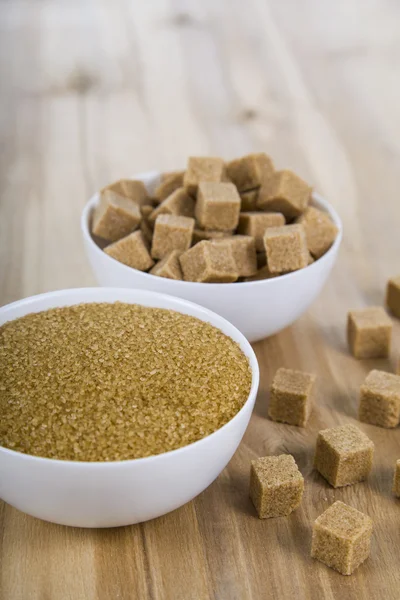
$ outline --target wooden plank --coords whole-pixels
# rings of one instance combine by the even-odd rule
[[[395,3],[351,2],[236,0],[117,2],[3,0],[0,4],[0,136],[2,147],[0,166],[0,304],[49,289],[95,284],[83,254],[79,225],[80,210],[90,194],[110,180],[152,168],[171,169],[184,164],[188,154],[218,153],[228,158],[252,150],[270,151],[279,167],[293,167],[333,202],[343,219],[345,236],[338,264],[320,298],[294,326],[255,346],[261,369],[261,384],[254,414],[240,448],[219,478],[191,504],[152,522],[116,530],[79,530],[43,523],[0,502],[0,597],[8,600],[131,599],[261,599],[265,597],[333,600],[366,598],[398,600],[400,581],[400,551],[399,506],[390,492],[394,460],[400,457],[400,431],[359,425],[377,444],[373,471],[368,482],[335,491],[312,468],[316,432],[322,428],[357,421],[358,389],[371,367],[393,370],[400,351],[400,322],[396,322],[391,360],[356,361],[347,354],[344,331],[347,309],[383,303],[386,278],[399,272],[398,199],[400,90],[396,58],[400,51],[400,15]],[[312,521],[338,498],[373,516],[375,530],[370,558],[352,577],[344,577],[309,558]],[[292,452],[307,482],[302,507],[286,519],[259,521],[248,497],[249,462],[256,456]],[[275,370],[282,365],[318,373],[318,402],[304,431],[267,420],[268,388]]]

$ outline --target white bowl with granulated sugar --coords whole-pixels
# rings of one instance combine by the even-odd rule
[[[217,328],[237,343],[248,360],[251,373],[250,391],[241,409],[224,425],[206,437],[174,450],[142,458],[104,462],[64,460],[31,455],[0,446],[0,496],[5,502],[30,515],[59,524],[84,527],[112,527],[133,524],[160,516],[177,508],[195,497],[211,484],[227,464],[236,450],[248,425],[255,401],[259,382],[259,371],[255,354],[244,336],[232,325],[221,317],[202,307],[181,299],[148,291],[108,288],[90,288],[59,291],[28,298],[0,308],[0,326],[26,315],[60,307],[68,307],[89,303],[110,303],[119,302],[169,310],[192,316]]]
[[[99,194],[95,194],[86,205],[81,215],[81,228],[86,253],[97,281],[102,286],[123,287],[149,290],[173,295],[199,304],[219,314],[228,320],[243,333],[251,343],[274,334],[290,325],[306,311],[319,294],[327,280],[335,263],[342,238],[342,223],[334,208],[318,194],[314,193],[311,200],[311,205],[327,213],[336,226],[338,231],[335,241],[327,252],[320,258],[305,268],[273,278],[256,281],[229,283],[200,283],[168,279],[137,270],[121,263],[104,252],[93,239],[90,231],[92,214],[99,200]],[[160,181],[161,174],[157,171],[134,175],[133,179],[140,180],[145,184],[149,193],[153,193]]]

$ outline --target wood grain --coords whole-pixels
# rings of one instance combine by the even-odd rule
[[[400,350],[400,324],[397,320],[392,360],[355,362],[347,353],[343,332],[347,309],[382,303],[386,279],[399,271],[400,83],[398,65],[400,53],[400,6],[393,1],[249,0],[155,0],[148,2],[90,0],[0,0],[0,141],[0,300],[2,304],[42,291],[95,284],[83,254],[79,228],[79,213],[89,194],[108,181],[152,168],[171,169],[183,165],[188,154],[219,154],[229,158],[251,150],[267,150],[279,166],[291,166],[334,203],[344,222],[345,236],[338,266],[312,310],[289,329],[254,346],[261,366],[261,385],[254,416],[240,448],[225,471],[199,498],[173,513],[148,523],[116,530],[80,530],[43,523],[0,503],[0,597],[5,600],[212,599],[222,600],[278,598],[399,600],[400,591],[400,506],[389,491],[395,459],[400,458],[400,431],[360,425],[376,444],[376,458],[369,482],[334,491],[312,468],[313,450],[318,429],[355,421],[359,386],[371,366],[392,369]],[[351,577],[342,576],[309,558],[312,521],[337,498],[369,514],[376,523],[370,559]],[[248,497],[249,461],[256,456],[286,452],[293,453],[307,481],[302,507],[287,519],[258,521]],[[280,365],[318,373],[318,402],[305,431],[266,420],[269,383]]]

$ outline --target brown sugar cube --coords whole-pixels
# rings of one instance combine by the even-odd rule
[[[310,186],[294,173],[290,170],[276,171],[271,178],[263,183],[259,192],[258,205],[259,209],[264,210],[280,212],[288,219],[299,217],[306,209],[310,200],[311,190]]]
[[[362,431],[352,424],[341,426],[320,431],[317,440],[314,466],[325,479],[335,488],[353,484],[362,481],[366,479],[372,467],[374,444]]]
[[[203,230],[196,227],[193,232],[193,245],[201,241],[206,240],[220,239],[227,238],[231,236],[233,232],[231,231],[223,231],[207,230]]]
[[[257,265],[258,269],[260,269],[265,266],[266,266],[267,262],[266,256],[266,252],[264,251],[262,252],[257,252]]]
[[[183,186],[184,171],[176,171],[162,174],[161,178],[161,182],[155,190],[153,196],[157,203],[161,202],[165,199],[177,189]]]
[[[246,212],[240,212],[239,221],[237,232],[242,234],[254,237],[256,242],[256,248],[258,252],[262,252],[264,249],[264,244],[263,237],[267,228],[285,226],[285,217],[280,213]]]
[[[203,182],[199,184],[195,213],[196,218],[201,228],[208,230],[228,231],[236,229],[239,220],[240,206],[240,197],[235,186],[231,183],[215,183]]]
[[[389,279],[387,286],[386,298],[386,302],[387,306],[390,311],[395,317],[400,318],[400,276]]]
[[[94,211],[92,223],[92,233],[97,236],[111,242],[119,240],[135,230],[139,225],[142,217],[139,206],[135,202],[128,198],[119,195],[109,190],[105,190],[101,195],[100,200]]]
[[[230,283],[236,281],[238,277],[238,273],[236,263],[233,254],[232,247],[214,243],[210,241],[202,241],[180,256],[180,261],[185,281],[209,283]]]
[[[220,183],[200,182],[198,189],[197,200],[195,210],[195,215],[201,227],[206,230],[229,231],[233,231],[238,225],[240,210],[240,197],[235,186],[231,183]]]
[[[260,185],[262,185],[270,180],[275,172],[273,163],[270,157],[264,153],[258,153],[250,155],[254,161],[258,165],[259,177],[259,182],[255,188],[256,189],[248,189],[245,191],[240,191],[240,183],[238,189],[240,193],[242,204],[241,211],[253,211],[257,210],[257,202],[259,193]],[[235,183],[235,181],[231,180]]]
[[[151,244],[153,235],[153,231],[147,219],[143,218],[140,224],[140,229],[146,241],[150,244]]]
[[[393,493],[394,493],[396,497],[400,498],[400,459],[398,460],[397,460],[394,474],[393,483]]]
[[[287,225],[280,227],[272,227],[265,230],[264,237],[264,244],[269,268],[272,273],[283,273],[297,270],[306,267],[308,264],[309,253],[307,247],[304,229],[301,225]]]
[[[123,179],[118,181],[103,188],[102,193],[106,191],[111,191],[120,196],[128,198],[135,201],[139,206],[144,205],[150,204],[151,200],[148,194],[145,186],[143,182],[138,180]]]
[[[371,518],[356,509],[345,504],[338,500],[316,519],[313,530],[311,556],[344,575],[351,575],[358,566],[368,558],[370,551],[370,544],[373,526]]]
[[[257,211],[257,203],[259,190],[255,189],[240,193],[241,203],[241,211]]]
[[[147,219],[154,209],[152,205],[148,204],[150,205],[142,205],[140,208],[142,216],[145,219]]]
[[[301,427],[305,426],[311,411],[316,377],[315,375],[295,370],[280,368],[275,375],[271,387],[270,400],[268,414],[272,420],[282,422]]]
[[[149,217],[149,222],[154,224],[157,218],[160,214],[181,215],[181,216],[194,217],[194,211],[195,203],[194,199],[189,196],[183,187],[177,189],[154,209]]]
[[[229,179],[236,186],[238,191],[242,192],[254,189],[261,185],[261,170],[259,161],[256,154],[250,154],[226,163],[226,172]]]
[[[267,182],[271,179],[275,172],[274,164],[271,158],[266,153],[262,152],[254,155],[259,165],[261,176],[261,185]]]
[[[141,231],[136,231],[106,247],[104,252],[121,263],[141,271],[145,271],[152,267],[154,263],[149,253],[147,245]]]
[[[168,254],[155,265],[150,271],[151,274],[175,280],[182,280],[183,278],[182,272],[179,260],[179,257],[181,253],[179,250],[174,250]]]
[[[314,263],[315,261],[315,260],[311,254],[309,252],[308,261],[308,265],[310,265]]]
[[[269,456],[256,459],[251,462],[250,483],[250,497],[257,511],[259,518],[266,518],[286,516],[292,513],[301,504],[304,488],[304,480],[292,455],[281,455],[279,456]]]
[[[246,277],[245,280],[247,282],[263,280],[272,278],[277,277],[277,274],[272,274],[269,269],[267,265],[262,266],[264,267],[259,268],[255,274],[251,276]]]
[[[372,370],[366,378],[364,383],[361,387],[360,392],[359,417],[360,421],[382,427],[390,428],[395,427],[400,423],[400,376],[393,374],[377,370]]]
[[[195,222],[193,218],[173,215],[162,214],[157,217],[155,223],[154,232],[152,241],[151,254],[153,258],[161,259],[172,251],[177,250],[183,252],[189,248],[191,244],[193,231]]]
[[[328,214],[314,207],[310,206],[305,211],[297,220],[296,222],[303,225],[306,236],[308,249],[312,256],[317,259],[327,252],[332,245],[337,235],[338,231]]]
[[[257,272],[257,261],[255,241],[253,237],[241,235],[237,235],[227,238],[212,239],[213,243],[228,244],[232,249],[233,256],[235,261],[239,277],[245,277],[253,275]]]
[[[214,157],[189,157],[186,171],[184,176],[183,183],[186,190],[190,195],[195,196],[200,182],[221,182],[225,171],[224,161],[220,158]]]
[[[354,357],[359,359],[370,358],[384,358],[388,357],[390,351],[392,331],[392,322],[382,307],[368,307],[368,308],[350,311],[348,314],[347,325],[347,337],[349,348]]]

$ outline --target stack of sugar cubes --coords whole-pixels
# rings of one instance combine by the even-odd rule
[[[133,268],[170,279],[209,283],[228,283],[266,279],[304,268],[322,256],[331,246],[337,234],[337,228],[326,213],[310,205],[311,187],[291,170],[276,171],[269,156],[257,152],[229,162],[217,157],[189,157],[186,171],[163,174],[160,185],[150,197],[141,181],[121,180],[103,189],[92,219],[92,235],[109,256]]]

